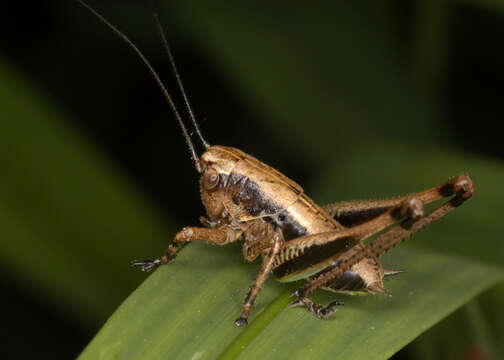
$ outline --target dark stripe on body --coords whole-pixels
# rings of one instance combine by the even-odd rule
[[[262,216],[279,213],[283,210],[280,206],[265,199],[262,191],[259,185],[251,181],[248,177],[234,173],[231,173],[226,184],[227,188],[226,192],[232,192],[232,200],[236,205],[241,204],[248,215],[256,216]]]
[[[234,173],[231,173],[223,182],[227,193],[230,193],[232,199],[235,205],[242,205],[247,214],[254,216],[265,216],[265,220],[276,225],[282,229],[284,240],[290,240],[306,234],[307,232],[306,228],[301,225],[292,218],[288,212],[280,206],[266,199],[260,187],[255,182],[251,181],[248,177]]]
[[[235,205],[241,205],[247,213],[253,216],[264,216],[265,220],[281,228],[285,242],[301,236],[307,235],[307,229],[296,221],[286,209],[266,199],[259,185],[252,181],[248,177],[232,172],[229,176],[222,175],[221,185],[232,200]],[[280,278],[297,271],[301,271],[326,260],[349,247],[353,246],[355,242],[351,237],[347,237],[321,245],[315,245],[308,249],[301,255],[282,264],[273,270],[275,277]],[[340,213],[336,219],[344,226],[349,227],[363,223],[385,212],[388,208],[376,208],[357,212]],[[364,282],[360,276],[349,270],[343,274],[325,285],[335,290],[344,290],[357,291],[365,287]],[[318,274],[333,267],[329,266]]]
[[[315,245],[305,250],[303,254],[285,262],[273,270],[274,274],[277,278],[281,278],[293,273],[307,269],[319,263],[326,261],[330,258],[338,253],[346,250],[354,245],[356,241],[351,237],[346,237],[321,245]]]
[[[303,226],[294,220],[286,210],[285,210],[279,214],[272,216],[266,218],[265,220],[274,224],[281,228],[285,241],[288,241],[298,237],[303,236],[307,234],[307,229]]]
[[[387,211],[390,207],[384,207],[380,208],[371,208],[363,210],[359,210],[341,211],[337,213],[334,217],[339,223],[345,227],[351,227],[362,224],[375,218]]]

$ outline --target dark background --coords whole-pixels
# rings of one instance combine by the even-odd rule
[[[168,107],[148,73],[129,48],[79,5],[71,1],[26,2],[8,1],[3,4],[0,19],[0,51],[4,61],[60,107],[68,120],[109,161],[137,187],[174,224],[195,224],[203,212],[197,188],[197,178],[183,140]],[[381,6],[358,2],[355,12],[365,9],[383,32],[375,34],[380,40],[368,46],[387,44],[390,57],[404,82],[409,84],[408,90],[440,115],[434,120],[440,133],[450,133],[439,142],[452,148],[499,159],[504,155],[499,120],[503,117],[504,46],[503,8],[482,7],[476,2],[454,2],[440,12],[436,5],[401,0],[384,2]],[[339,145],[334,145],[334,154],[326,153],[315,161],[295,143],[302,140],[295,131],[288,140],[283,139],[287,122],[276,122],[272,104],[262,105],[260,96],[249,99],[247,79],[239,87],[234,77],[239,67],[229,70],[225,59],[226,53],[197,34],[198,27],[183,22],[191,8],[174,3],[161,5],[161,17],[188,93],[206,138],[210,143],[236,146],[280,169],[301,184],[311,184],[316,180],[325,159],[344,155]],[[3,316],[0,336],[4,345],[0,350],[3,359],[37,357],[67,358],[76,357],[107,318],[83,320],[81,316],[61,307],[36,286],[23,279],[20,270],[5,267],[0,276]],[[345,53],[356,44],[335,41],[321,46],[319,36],[308,23],[286,24],[281,5],[271,8],[258,6],[242,12],[264,13],[265,21],[253,49],[254,57],[247,57],[243,61],[280,62],[283,56],[295,62],[324,62],[318,54],[335,51]],[[106,2],[97,0],[90,3],[128,34],[152,61],[178,104],[182,103],[153,23],[148,2]],[[374,112],[365,95],[359,100],[359,81],[351,82],[352,76],[367,76],[356,61],[355,68],[336,63],[333,70],[349,76],[336,86],[343,95],[351,85],[349,101],[335,100],[335,109],[344,102],[343,110],[334,110],[340,115],[346,113],[346,103],[356,104],[361,100],[366,110],[356,116],[356,128],[367,138],[386,138],[387,134],[401,141],[423,144],[439,141],[439,135],[425,136],[414,120],[390,119],[380,134],[381,125],[374,123],[366,133],[366,111]],[[293,34],[295,29],[300,35],[299,56],[288,46],[262,54],[260,34],[280,38],[284,30]],[[326,133],[340,137],[359,137],[343,117],[336,121],[324,123]],[[373,33],[375,24],[356,23],[349,17],[341,29]],[[226,36],[239,37],[231,23],[215,43],[226,42]],[[331,71],[331,66],[320,66],[316,85]],[[255,73],[247,76],[271,77],[258,66]],[[408,349],[398,353],[397,358],[408,358]],[[290,102],[294,113],[299,103],[293,98]],[[299,86],[310,92],[310,84],[299,82]],[[55,348],[48,338],[57,338],[59,345]],[[222,12],[231,12],[238,7],[223,7]],[[369,52],[362,61],[374,62]],[[300,111],[316,114],[317,107]],[[269,39],[264,41],[265,46],[272,46]],[[347,145],[345,151],[352,151],[352,145]],[[384,89],[384,96],[393,93]]]

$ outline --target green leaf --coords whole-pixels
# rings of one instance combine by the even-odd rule
[[[406,268],[408,272],[388,282],[387,286],[395,295],[391,298],[380,296],[358,297],[338,296],[347,304],[328,321],[320,321],[301,309],[287,308],[293,286],[270,281],[259,296],[249,328],[242,330],[234,327],[233,320],[238,316],[242,299],[258,268],[243,264],[238,246],[222,248],[193,244],[171,265],[158,270],[130,297],[112,317],[82,355],[82,359],[114,356],[153,359],[174,356],[185,358],[283,358],[367,358],[387,358],[437,322],[481,292],[503,279],[501,270],[466,259],[422,251],[406,245],[383,256],[383,263],[393,268]],[[499,264],[500,233],[493,214],[502,202],[493,195],[501,182],[502,167],[488,161],[438,149],[417,149],[398,145],[368,143],[370,147],[381,150],[374,152],[362,147],[343,160],[333,164],[320,182],[309,187],[319,189],[316,198],[337,200],[339,193],[354,199],[359,192],[363,197],[379,197],[421,189],[444,181],[452,174],[469,171],[475,180],[477,192],[473,199],[446,218],[413,237],[412,244],[437,244],[439,249],[469,255]],[[324,304],[336,296],[320,292],[315,297]],[[472,228],[476,228],[484,243],[474,241]],[[495,318],[501,318],[500,313],[494,313]]]
[[[288,305],[293,286],[270,281],[258,297],[249,328],[239,329],[232,323],[239,314],[242,300],[254,275],[252,267],[243,265],[236,245],[233,249],[193,244],[182,253],[173,264],[161,268],[153,274],[124,302],[82,354],[80,359],[152,359],[181,358],[194,359],[231,358],[298,359],[313,358],[368,359],[371,353],[374,359],[385,359],[434,324],[486,288],[503,279],[503,273],[497,269],[458,258],[438,255],[424,251],[399,249],[384,257],[384,264],[407,268],[408,272],[388,282],[387,287],[394,293],[394,297],[380,296],[354,297],[322,293],[317,294],[316,299],[325,303],[337,297],[346,303],[329,321],[318,320],[303,309],[290,309]]]

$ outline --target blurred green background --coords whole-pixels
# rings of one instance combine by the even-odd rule
[[[503,113],[504,5],[497,1],[397,1],[295,2],[253,3],[159,2],[160,15],[197,116],[208,142],[238,147],[284,172],[303,186],[319,203],[400,195],[437,184],[461,172],[470,172],[476,184],[476,198],[435,227],[465,229],[466,237],[446,236],[441,240],[421,234],[411,243],[492,265],[503,266],[502,222],[504,177],[502,136],[499,127]],[[197,223],[204,211],[199,200],[197,178],[180,132],[156,85],[134,54],[111,32],[74,1],[23,2],[7,0],[0,15],[0,280],[2,295],[1,358],[75,358],[119,304],[146,276],[128,268],[129,260],[160,254],[180,226]],[[457,358],[478,359],[490,353],[503,355],[504,331],[504,289],[501,284],[451,316],[394,356],[398,358]],[[90,3],[132,38],[151,60],[173,93],[176,87],[151,16],[148,1],[94,1]]]

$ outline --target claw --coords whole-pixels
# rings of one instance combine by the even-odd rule
[[[304,302],[301,300],[297,300],[293,302],[289,305],[292,307],[294,307],[305,306]]]
[[[338,301],[334,301],[330,303],[330,304],[323,308],[318,311],[317,316],[321,318],[326,319],[332,315],[335,311],[334,306],[339,306],[344,305],[342,302]]]
[[[334,309],[330,308],[324,308],[318,311],[320,312],[317,313],[317,317],[322,319],[326,319],[332,315],[335,311]]]
[[[139,266],[141,267],[141,271],[148,272],[152,270],[154,268],[162,264],[162,260],[160,259],[155,259],[155,260],[135,261],[134,261],[130,263],[130,267],[134,267]]]
[[[327,307],[327,308],[331,308],[335,306],[344,306],[344,302],[338,301],[334,301],[330,303]]]
[[[135,261],[130,262],[130,267],[140,266],[144,264],[146,264],[144,263],[150,261],[151,260],[141,261],[133,260]]]
[[[242,317],[239,318],[235,320],[235,325],[241,327],[246,327],[248,324],[248,322],[246,318]]]

